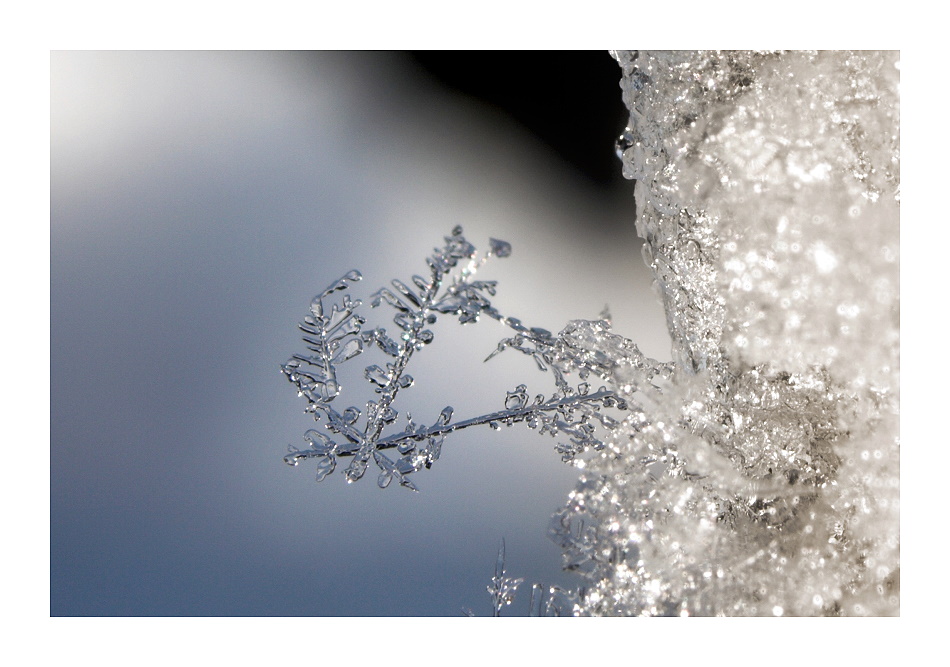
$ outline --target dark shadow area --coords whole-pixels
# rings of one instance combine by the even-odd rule
[[[618,185],[628,198],[632,189],[631,184],[623,179],[613,144],[626,124],[628,113],[621,100],[619,83],[621,75],[620,68],[607,51],[413,51],[408,53],[411,61],[444,87],[470,98],[474,104],[488,105],[509,116],[547,145],[595,186],[604,190],[617,191]]]

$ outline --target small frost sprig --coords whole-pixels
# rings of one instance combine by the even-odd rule
[[[578,593],[566,590],[556,586],[548,586],[546,590],[542,584],[534,583],[531,589],[528,617],[573,615],[577,607]],[[500,617],[503,609],[514,602],[518,587],[524,582],[524,578],[515,578],[507,576],[506,565],[505,541],[503,540],[496,559],[495,572],[487,588],[491,601],[493,617]],[[462,612],[465,616],[474,617],[475,613],[469,608],[462,608]]]
[[[518,586],[523,582],[523,578],[514,578],[506,576],[505,561],[505,545],[503,540],[497,557],[494,575],[487,589],[491,597],[493,613],[493,617],[499,617],[503,608],[509,605],[513,602]]]
[[[592,373],[606,379],[609,369],[589,359],[575,340],[579,327],[592,327],[602,335],[610,327],[608,318],[597,322],[575,321],[557,336],[543,329],[526,327],[517,319],[502,316],[489,301],[496,293],[496,282],[473,279],[478,269],[492,257],[504,258],[511,254],[511,244],[490,238],[489,251],[479,260],[475,247],[464,238],[461,227],[456,227],[427,260],[428,277],[413,275],[408,284],[396,279],[370,296],[372,308],[385,303],[396,311],[393,321],[401,332],[394,339],[383,327],[365,328],[366,319],[357,313],[363,302],[344,294],[339,302],[329,299],[363,278],[357,270],[349,272],[311,300],[310,313],[299,326],[309,354],[294,354],[281,370],[308,402],[307,410],[322,427],[303,434],[310,446],[302,450],[292,446],[283,460],[294,467],[304,460],[315,459],[317,482],[334,472],[340,458],[351,458],[344,474],[348,483],[362,479],[371,461],[379,468],[378,485],[384,489],[395,479],[402,487],[418,490],[409,475],[438,461],[446,434],[481,424],[495,428],[521,422],[542,433],[570,438],[556,448],[567,462],[585,451],[603,449],[603,440],[597,436],[597,426],[610,430],[620,424],[606,413],[605,408],[627,408],[612,390],[602,387],[594,392],[586,381],[574,386],[564,376],[577,370],[582,380]],[[431,425],[416,424],[409,416],[403,430],[383,434],[396,423],[399,414],[393,406],[400,391],[411,387],[415,380],[405,371],[413,355],[434,340],[433,326],[440,314],[457,316],[461,325],[477,321],[483,314],[505,324],[516,332],[513,337],[503,340],[489,358],[510,346],[533,357],[541,370],[553,370],[557,390],[548,398],[539,393],[532,401],[524,384],[507,393],[504,410],[453,422],[453,407],[445,406]],[[340,411],[332,404],[343,391],[337,378],[337,367],[375,346],[390,360],[365,367],[364,375],[377,396],[365,404],[365,412],[352,405]]]

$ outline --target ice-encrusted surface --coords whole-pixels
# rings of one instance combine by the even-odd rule
[[[574,613],[604,615],[893,615],[899,606],[899,54],[884,52],[616,52],[631,123],[617,144],[626,177],[637,180],[638,226],[673,340],[673,371],[660,387],[639,377],[635,367],[620,362],[613,369],[613,386],[631,410],[622,427],[611,432],[605,449],[588,463],[566,506],[553,519],[552,534],[565,550],[565,565],[586,577]],[[589,349],[614,356],[610,340],[593,337]]]

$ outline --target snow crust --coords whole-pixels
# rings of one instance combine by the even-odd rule
[[[644,378],[642,367],[616,359],[612,384],[631,409],[622,426],[611,433],[605,448],[585,465],[577,487],[552,523],[552,534],[565,550],[565,566],[586,576],[587,586],[578,592],[574,613],[605,615],[899,615],[899,206],[900,202],[899,53],[887,52],[618,52],[624,100],[630,111],[630,125],[618,141],[625,177],[636,180],[637,226],[674,343],[670,376]],[[588,349],[611,356],[610,341],[590,330]]]

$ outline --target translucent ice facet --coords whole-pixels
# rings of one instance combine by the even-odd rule
[[[497,239],[491,238],[489,239],[490,253],[499,258],[504,258],[510,256],[512,251],[512,247],[510,243]]]

